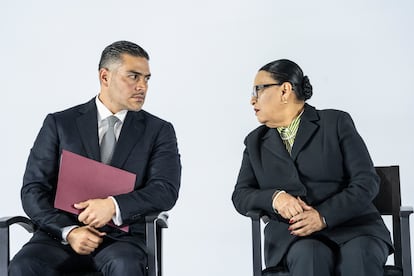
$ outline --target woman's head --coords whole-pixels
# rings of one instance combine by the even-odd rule
[[[265,71],[269,73],[275,81],[280,83],[289,82],[292,86],[292,90],[295,92],[297,99],[307,101],[313,94],[311,85],[308,77],[304,75],[302,70],[297,64],[292,61],[285,59],[281,59],[269,63],[258,70],[261,71]]]
[[[286,126],[303,110],[304,102],[312,96],[312,87],[309,81],[308,77],[304,76],[300,67],[295,63],[289,60],[281,59],[270,63],[260,68],[255,78],[251,103],[254,107],[257,118],[260,122],[270,127]]]

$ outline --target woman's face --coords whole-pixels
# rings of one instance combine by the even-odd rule
[[[256,76],[254,82],[254,88],[257,92],[257,97],[252,96],[251,103],[254,108],[255,113],[259,122],[266,125],[270,127],[277,127],[281,125],[285,119],[286,101],[283,89],[283,84],[279,85],[277,81],[272,78],[271,74],[265,71],[259,71]],[[276,84],[274,85],[265,87],[260,89],[260,85],[268,85],[271,84]]]

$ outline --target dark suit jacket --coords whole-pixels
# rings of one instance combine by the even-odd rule
[[[272,196],[275,190],[283,190],[295,196],[299,196],[310,205],[317,209],[326,220],[328,227],[317,234],[338,244],[345,242],[357,236],[364,235],[374,236],[383,240],[391,246],[390,235],[372,201],[378,193],[379,187],[379,180],[364,142],[357,132],[350,116],[345,112],[334,110],[317,110],[306,103],[290,157],[276,129],[271,129],[265,126],[260,126],[246,137],[245,142],[246,146],[240,171],[232,198],[237,211],[244,215],[250,210],[256,209],[265,211],[271,218],[265,229],[265,257],[267,266],[277,265],[292,242],[296,239],[288,230],[288,223],[275,213],[272,208]]]
[[[111,165],[136,174],[135,190],[131,193],[115,196],[121,211],[123,222],[130,225],[129,235],[107,225],[103,230],[108,232],[112,237],[134,241],[142,245],[144,232],[144,216],[150,212],[168,210],[173,207],[178,197],[180,182],[181,168],[175,133],[171,124],[142,110],[137,112],[128,112],[125,119],[113,156]],[[64,149],[98,161],[100,160],[100,151],[98,137],[97,110],[94,98],[87,103],[56,113],[47,116],[30,152],[25,173],[21,195],[24,210],[40,229],[56,239],[61,240],[61,229],[66,226],[79,224],[77,217],[53,208],[61,151]]]

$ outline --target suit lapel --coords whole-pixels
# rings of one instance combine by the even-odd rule
[[[305,104],[305,110],[302,116],[298,131],[296,136],[291,153],[292,159],[296,161],[298,154],[305,145],[314,134],[319,127],[315,122],[320,119],[315,109],[307,104]]]
[[[293,160],[289,154],[276,129],[268,129],[263,137],[261,157],[261,161],[264,178],[263,182],[266,187],[276,187],[280,189],[284,189],[296,195],[306,195],[306,189],[298,180],[299,178],[297,170]]]
[[[87,156],[92,159],[99,161],[100,159],[100,153],[98,136],[97,115],[97,111],[95,102],[95,98],[85,105],[85,107],[79,111],[83,114],[76,118],[76,122],[81,138],[82,143],[85,149]]]
[[[125,119],[114,153],[112,158],[111,165],[118,167],[122,167],[125,162],[138,141],[139,141],[144,133],[146,125],[143,111],[134,112],[129,110]]]
[[[267,133],[263,136],[263,147],[268,150],[272,153],[279,158],[288,158],[290,159],[289,153],[287,152],[286,148],[281,139],[276,129],[270,128],[272,129],[268,129]]]

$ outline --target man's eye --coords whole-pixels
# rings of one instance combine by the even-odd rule
[[[135,80],[139,77],[137,75],[133,74],[134,75],[129,75],[129,78],[133,79],[134,80]]]
[[[145,77],[145,81],[148,82],[150,79],[149,75],[148,77]]]

